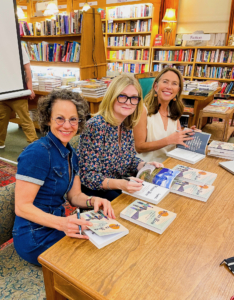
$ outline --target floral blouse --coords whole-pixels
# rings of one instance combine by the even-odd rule
[[[86,127],[83,133],[81,134],[79,146],[77,152],[79,159],[79,163],[81,183],[92,190],[99,190],[103,189],[102,183],[105,178],[121,179],[122,177],[129,176],[135,176],[137,173],[137,166],[142,160],[136,157],[136,153],[133,136],[132,135],[132,130],[128,130],[122,123],[121,128],[121,149],[119,149],[118,138],[118,126],[113,126],[106,122],[102,116],[99,115],[92,118],[86,123]]]

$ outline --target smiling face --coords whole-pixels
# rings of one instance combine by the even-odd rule
[[[158,102],[161,103],[164,101],[169,102],[174,98],[175,98],[180,89],[179,80],[179,78],[176,73],[172,72],[173,71],[168,71],[161,76],[158,83],[156,81],[154,87],[154,88],[157,93],[158,97]]]
[[[73,136],[75,136],[78,130],[78,124],[72,127],[70,123],[67,119],[63,125],[58,125],[55,120],[56,118],[61,117],[65,118],[66,119],[77,118],[78,120],[78,115],[76,107],[71,101],[67,100],[56,100],[52,107],[51,118],[49,124],[51,132],[60,140],[65,147],[66,147],[68,142],[70,141]]]
[[[133,105],[130,103],[130,99],[128,99],[126,103],[119,103],[117,99],[116,99],[114,103],[114,115],[117,120],[121,123],[129,116],[132,114],[133,114],[137,107],[137,105]],[[129,97],[136,96],[138,96],[138,92],[136,88],[132,85],[129,85],[119,94],[124,95],[125,95]]]

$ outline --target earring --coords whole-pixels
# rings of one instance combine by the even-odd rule
[[[173,98],[173,101],[176,101],[177,99],[177,94],[175,98]]]

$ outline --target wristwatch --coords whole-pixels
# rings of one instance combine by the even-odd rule
[[[86,201],[86,204],[88,208],[93,208],[92,203],[91,205],[91,200],[93,197],[94,196],[89,196]]]

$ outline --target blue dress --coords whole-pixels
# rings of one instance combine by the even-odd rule
[[[57,216],[64,216],[65,210],[62,205],[65,201],[65,194],[72,188],[75,176],[78,175],[78,159],[76,153],[69,144],[65,147],[50,131],[46,136],[31,144],[22,152],[18,159],[18,166],[16,178],[17,179],[41,185],[33,203],[36,207],[47,213]],[[37,224],[16,215],[13,230],[14,245],[18,254],[27,261],[34,264],[39,265],[37,258],[39,255],[65,236],[64,232]],[[71,175],[69,181],[69,168],[68,159],[69,159],[71,170]]]

